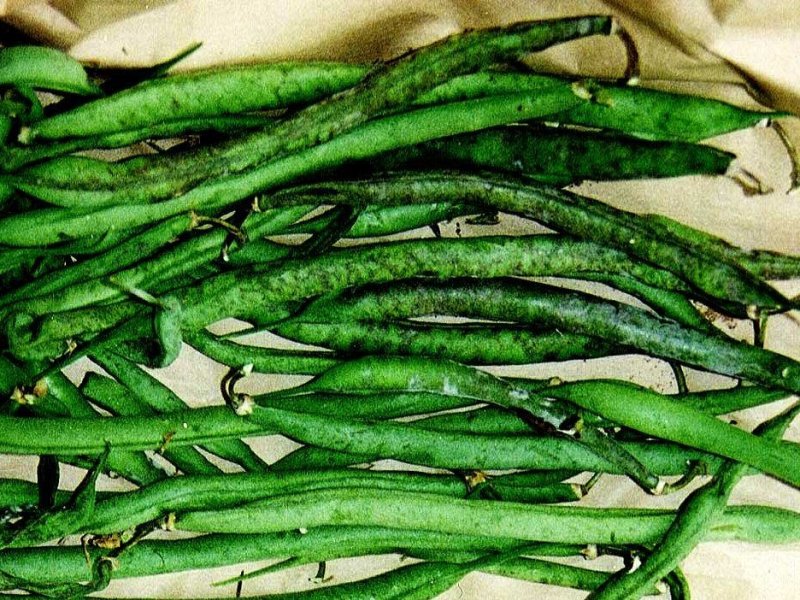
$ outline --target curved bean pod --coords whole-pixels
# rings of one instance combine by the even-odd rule
[[[29,86],[33,88],[83,95],[96,95],[101,93],[100,89],[90,82],[83,66],[63,52],[55,49],[38,46],[16,46],[0,50],[0,85]]]
[[[309,305],[304,312],[305,318],[330,321],[358,319],[381,322],[385,320],[439,314],[485,319],[509,320],[541,326],[546,325],[568,332],[602,336],[606,342],[640,350],[646,353],[692,365],[718,373],[750,379],[767,387],[773,387],[795,392],[800,390],[800,364],[790,358],[716,334],[695,330],[627,305],[599,299],[588,295],[549,286],[511,279],[484,281],[478,286],[473,281],[456,279],[441,283],[430,283],[424,280],[402,282],[376,287],[357,288],[343,292],[332,301],[325,297]]]
[[[785,113],[769,113],[748,110],[716,100],[612,83],[591,81],[584,84],[595,101],[566,110],[556,116],[548,117],[546,121],[602,129],[609,129],[650,140],[670,139],[694,142],[755,125],[769,118],[785,116]],[[417,103],[429,104],[470,99],[492,94],[515,93],[526,91],[536,93],[565,81],[563,78],[533,73],[508,73],[484,71],[456,78],[420,96]]]
[[[318,200],[332,203],[349,202],[399,205],[427,202],[432,198],[472,203],[528,217],[555,229],[610,245],[674,272],[693,285],[696,290],[709,298],[770,311],[787,309],[792,303],[774,289],[741,268],[714,260],[687,246],[679,239],[653,236],[647,220],[577,194],[507,177],[458,173],[407,173],[347,182],[332,182],[302,186],[285,191],[284,196],[314,195]],[[290,200],[274,195],[263,205]]]
[[[595,381],[591,382],[577,382],[561,387],[557,386],[543,393],[550,397],[567,400],[612,421],[653,436],[710,452],[744,463],[780,479],[796,487],[800,487],[800,448],[793,444],[781,444],[762,439],[681,403],[670,400],[659,394],[632,384],[624,385],[618,382]],[[625,387],[629,388],[623,397],[619,392]]]
[[[177,161],[173,157],[157,158],[144,162],[136,160],[114,167],[115,180],[122,182],[126,177],[131,188],[123,190],[124,202],[136,202],[171,197],[200,183],[232,173],[240,173],[271,160],[315,146],[351,129],[384,112],[404,106],[419,94],[458,74],[475,70],[485,65],[517,59],[528,53],[576,38],[611,33],[613,19],[603,15],[548,21],[520,23],[510,27],[474,31],[454,36],[415,51],[370,74],[363,83],[326,101],[315,104],[266,130],[228,144],[201,148],[184,154],[183,160]],[[500,120],[467,126],[465,122],[457,133],[506,123],[514,119],[509,115]],[[112,192],[89,197],[83,189],[84,202],[118,203]],[[567,95],[539,116],[570,106]],[[81,199],[68,200],[75,206],[81,206]],[[522,110],[516,120],[527,117]],[[526,97],[521,102],[530,103],[532,98]],[[62,194],[62,204],[68,198]]]
[[[587,180],[612,180],[662,178],[697,174],[720,175],[728,171],[734,155],[706,146],[681,142],[653,142],[604,133],[573,131],[565,129],[516,126],[488,130],[455,136],[402,150],[374,161],[376,167],[386,170],[420,167],[427,168],[462,168],[468,170],[490,170],[527,176],[537,181],[559,187]]]
[[[288,107],[293,105],[314,102],[358,83],[364,77],[364,68],[356,65],[329,63],[284,63],[233,67],[170,76],[150,80],[112,95],[42,120],[31,126],[20,140],[26,143],[39,139],[60,139],[74,137],[97,136],[151,127],[153,122],[160,123],[171,121]]]

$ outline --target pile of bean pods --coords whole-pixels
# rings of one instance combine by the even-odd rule
[[[665,217],[629,213],[569,190],[577,182],[728,174],[735,156],[699,141],[785,116],[611,81],[556,77],[519,66],[529,54],[579,38],[619,33],[612,17],[586,16],[464,32],[379,65],[281,62],[165,76],[171,64],[96,77],[58,51],[29,45],[0,49],[0,453],[37,456],[36,476],[0,482],[0,598],[82,598],[120,579],[267,561],[270,565],[218,583],[247,597],[251,579],[300,565],[319,564],[314,584],[298,575],[298,591],[257,598],[433,598],[475,571],[587,591],[589,598],[690,597],[679,563],[703,540],[737,540],[773,544],[800,541],[800,514],[774,506],[727,505],[732,490],[744,476],[758,472],[800,489],[800,447],[780,439],[800,409],[794,402],[750,433],[723,416],[789,398],[800,391],[800,362],[762,347],[768,317],[796,307],[769,282],[800,277],[800,257],[742,249]],[[500,376],[482,367],[595,359],[632,354],[656,357],[673,367],[676,393],[667,394],[613,377],[575,381]],[[182,354],[193,350],[224,366],[215,403],[180,397],[157,378]],[[691,490],[675,509],[584,506],[578,502],[600,478],[629,477],[646,497]],[[341,581],[335,559],[385,554],[413,558],[395,569],[356,581]],[[753,321],[753,343],[740,342],[711,322],[709,314]],[[268,461],[252,441],[277,434],[295,442],[292,452]],[[720,389],[688,389],[683,367],[726,376]],[[86,469],[74,491],[59,484],[62,464]],[[442,222],[473,223],[470,236],[441,235]],[[261,394],[257,374],[296,376]],[[107,474],[127,483],[107,491],[96,483]],[[515,236],[494,231],[511,217],[519,224]],[[609,572],[588,561],[599,556],[616,557]],[[597,293],[610,287],[622,293],[622,302]],[[631,43],[627,79],[637,73]],[[118,148],[128,157],[115,160],[102,151]],[[70,365],[79,361],[86,372],[79,381]]]

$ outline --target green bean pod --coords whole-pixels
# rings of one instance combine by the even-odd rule
[[[488,64],[513,60],[532,52],[572,39],[611,32],[612,18],[590,16],[571,19],[522,23],[510,27],[475,31],[453,36],[429,47],[420,49],[400,58],[370,75],[360,84],[326,102],[317,103],[264,131],[227,144],[202,148],[183,154],[179,161],[174,157],[154,158],[143,163],[135,159],[114,168],[115,180],[129,186],[116,195],[110,190],[89,195],[84,187],[79,194],[65,194],[51,188],[43,199],[63,205],[77,206],[149,201],[171,197],[200,183],[233,173],[241,173],[258,165],[313,147],[355,127],[384,112],[404,106],[420,93],[457,74],[474,70]],[[481,124],[475,114],[471,119],[479,122],[468,124],[464,122],[451,133],[460,133],[531,117],[523,108],[514,120],[510,115]],[[562,109],[571,105],[568,96],[562,95],[561,99],[536,116],[554,112],[557,106]],[[527,96],[519,99],[529,104],[534,100]],[[378,146],[369,156],[382,151]],[[423,136],[416,143],[432,138]],[[561,90],[570,90],[565,84]],[[395,144],[385,150],[399,146]]]
[[[262,533],[290,527],[306,528],[334,524],[376,525],[397,528],[415,528],[468,535],[478,530],[490,536],[509,537],[520,540],[576,544],[651,544],[661,537],[672,521],[674,512],[651,509],[619,509],[532,505],[484,500],[479,502],[411,492],[397,492],[388,497],[385,493],[343,489],[332,491],[309,492],[283,497],[282,503],[266,500],[223,511],[201,511],[178,514],[175,525],[178,530],[199,532],[210,531],[224,533]],[[791,511],[761,507],[730,507],[711,527],[708,539],[742,539],[750,535],[763,535],[760,541],[797,539],[800,517]]]
[[[465,275],[469,276],[522,275],[571,275],[603,268],[629,273],[652,284],[673,287],[683,285],[673,274],[627,259],[623,253],[584,242],[548,236],[423,240],[407,241],[334,251],[311,259],[284,261],[278,266],[270,264],[221,274],[175,293],[184,308],[184,329],[197,329],[218,319],[231,316],[247,319],[255,315],[263,320],[265,307],[283,307],[289,301],[295,301],[344,287],[378,281],[387,281],[437,271],[440,277]],[[59,313],[38,319],[26,314],[12,315],[7,324],[11,351],[19,356],[57,356],[62,354],[69,339],[83,340],[141,312],[140,305],[119,302],[105,306]],[[150,323],[137,322],[145,328],[138,335],[150,336]],[[579,250],[592,248],[593,254],[585,254]],[[125,330],[117,330],[114,335],[122,336]],[[80,354],[72,352],[73,359]]]
[[[644,560],[639,569],[629,574],[616,574],[594,591],[590,598],[606,600],[636,598],[659,579],[677,567],[679,563],[704,536],[706,531],[725,509],[730,494],[747,470],[744,464],[726,460],[721,466],[712,481],[706,486],[695,491],[682,503],[676,519],[654,550]],[[755,432],[768,440],[780,439],[786,429],[800,412],[800,405],[796,405],[759,426]]]
[[[631,384],[625,385],[618,382],[577,382],[561,388],[555,387],[545,392],[549,397],[564,399],[617,423],[656,437],[714,453],[751,466],[800,488],[800,448],[792,444],[782,444],[762,439],[681,403],[672,401],[657,393]],[[620,393],[624,387],[629,388],[624,395]]]
[[[82,65],[61,51],[55,49],[38,46],[16,46],[0,49],[0,85],[27,86],[38,89],[82,95],[97,95],[102,92],[98,87],[90,82]]]
[[[765,250],[745,250],[728,243],[717,237],[696,229],[686,226],[679,222],[662,215],[647,215],[649,225],[655,232],[673,236],[683,243],[719,260],[741,267],[756,276],[765,279],[790,279],[800,276],[800,257],[782,254]]]
[[[617,131],[647,140],[675,140],[694,142],[753,126],[770,118],[785,116],[785,113],[773,113],[748,110],[717,100],[638,87],[589,80],[581,82],[592,102],[566,109],[557,116],[547,117],[546,122]],[[417,101],[421,105],[470,99],[495,94],[517,93],[524,91],[536,93],[565,81],[563,78],[533,73],[509,73],[485,71],[458,77],[420,96]]]
[[[3,160],[0,168],[3,172],[10,173],[35,163],[85,150],[123,148],[143,141],[194,135],[215,134],[230,135],[267,126],[273,119],[265,116],[257,115],[232,115],[219,117],[182,119],[161,123],[152,123],[143,128],[91,137],[83,137],[21,147],[15,145],[0,149],[0,156]]]
[[[767,387],[779,388],[792,392],[800,390],[800,365],[790,358],[725,337],[685,327],[628,305],[599,299],[582,293],[512,279],[484,281],[479,286],[470,280],[455,279],[442,283],[431,283],[421,280],[383,285],[379,291],[375,287],[357,288],[340,293],[333,302],[324,297],[304,310],[305,318],[320,320],[361,320],[382,322],[387,320],[436,314],[444,314],[483,319],[512,320],[540,327],[544,325],[575,333],[597,336],[609,343],[639,350],[649,354],[693,365],[718,373],[750,379]]]
[[[148,128],[154,124],[186,119],[217,117],[222,115],[281,108],[314,102],[359,83],[364,75],[364,68],[356,65],[325,63],[282,63],[233,67],[176,75],[150,80],[117,93],[42,120],[31,126],[20,139],[27,144],[34,140],[95,136],[99,136]]]
[[[275,333],[290,340],[335,350],[339,356],[392,355],[431,356],[474,365],[521,364],[594,358],[630,352],[627,348],[607,344],[600,339],[584,335],[576,335],[552,330],[534,331],[521,327],[494,325],[434,326],[412,323],[315,322],[293,319],[272,329]]]
[[[20,417],[0,415],[0,451],[9,454],[99,455],[104,449],[104,439],[118,450],[159,450],[168,437],[170,447],[200,444],[219,439],[244,438],[277,433],[272,422],[269,429],[255,421],[238,417],[227,407],[210,407],[143,417],[86,418]],[[413,462],[429,462],[431,466],[450,469],[502,469],[509,468],[582,471],[620,473],[619,469],[570,438],[543,436],[484,436],[427,430],[398,423],[372,423],[368,425],[362,421],[351,423],[355,430],[370,433],[370,438],[377,437],[386,429],[392,446],[406,442],[413,446],[400,450],[392,447],[382,452]],[[623,447],[653,472],[665,475],[679,475],[684,473],[688,461],[701,461],[713,468],[721,462],[717,457],[668,443],[640,442],[623,442]],[[285,409],[267,408],[273,417],[281,416],[289,424],[326,420],[320,417],[291,412]],[[337,423],[327,426],[345,433],[344,419],[337,417]],[[362,457],[348,455],[346,465],[363,463]],[[319,432],[308,432],[309,438],[320,444]],[[366,456],[366,462],[384,456]]]
[[[774,311],[787,309],[792,303],[774,289],[742,268],[710,259],[704,254],[687,246],[679,239],[653,236],[647,220],[573,193],[498,175],[475,175],[459,173],[409,173],[357,181],[313,184],[286,191],[287,196],[311,194],[321,201],[402,205],[428,201],[432,198],[465,201],[528,217],[555,229],[616,247],[628,253],[675,272],[707,298],[720,300],[726,304],[737,303],[742,305],[741,314],[758,310]],[[269,203],[282,201],[272,196]]]
[[[391,169],[416,167],[433,168],[485,169],[521,175],[555,186],[563,186],[587,180],[614,180],[660,178],[699,174],[718,175],[725,174],[734,158],[732,154],[706,146],[683,142],[667,141],[653,142],[604,133],[590,133],[557,128],[538,128],[516,126],[489,130],[432,141],[419,146],[399,151],[375,162],[378,168]]]
[[[288,556],[299,556],[332,560],[339,557],[399,552],[414,555],[419,552],[441,553],[458,549],[468,552],[488,552],[520,547],[521,543],[514,540],[476,535],[468,536],[449,535],[419,530],[357,527],[319,527],[300,533],[297,529],[268,534],[247,536],[214,534],[190,539],[166,540],[145,540],[127,549],[114,574],[115,579],[144,576],[220,566]],[[45,584],[79,580],[86,575],[86,560],[81,546],[46,546],[35,548],[14,548],[0,551],[0,570],[22,580]],[[88,551],[93,558],[105,555],[107,551],[89,546]],[[547,545],[537,547],[538,555],[548,554]],[[580,551],[580,547],[566,549],[567,554],[574,554]]]
[[[434,203],[427,205],[396,207],[366,207],[346,234],[346,238],[356,238],[386,236],[422,227],[431,226],[442,221],[447,221],[456,217],[477,212],[474,208],[466,205],[443,203]],[[327,213],[298,223],[286,229],[285,234],[304,233],[312,234],[322,230],[330,223],[332,217]]]

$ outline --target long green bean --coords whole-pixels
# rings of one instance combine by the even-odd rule
[[[562,186],[589,180],[641,179],[671,177],[696,174],[725,174],[733,159],[733,155],[710,147],[682,142],[651,142],[615,135],[582,132],[563,129],[517,126],[489,130],[432,141],[422,145],[398,151],[376,161],[375,167],[392,170],[412,167],[441,168],[485,169],[522,175],[543,183]]]
[[[529,505],[487,500],[480,502],[407,492],[397,492],[389,496],[379,492],[341,489],[336,491],[310,492],[283,497],[281,503],[268,500],[223,511],[202,511],[177,514],[175,523],[176,529],[186,531],[232,533],[270,532],[288,527],[309,528],[331,524],[377,525],[398,528],[415,528],[452,533],[471,534],[477,531],[490,535],[524,540],[575,544],[651,544],[661,537],[672,521],[674,512],[651,509],[619,509]],[[743,539],[751,535],[763,535],[761,541],[775,540],[792,541],[797,539],[800,517],[791,511],[761,507],[731,507],[710,528],[709,539]]]
[[[584,83],[593,98],[593,102],[566,109],[558,115],[546,118],[549,122],[601,129],[610,129],[645,139],[656,140],[672,139],[693,142],[752,126],[772,117],[786,116],[784,113],[772,113],[747,110],[718,100],[659,91],[639,86],[634,87],[603,82],[592,81]],[[563,78],[533,73],[509,73],[485,71],[456,78],[420,96],[418,103],[429,104],[476,98],[491,94],[516,93],[523,91],[535,93],[564,81]]]
[[[168,439],[170,446],[201,444],[215,439],[242,438],[275,433],[250,420],[238,417],[226,406],[194,409],[150,417],[123,417],[92,419],[70,418],[28,418],[0,415],[0,453],[19,454],[95,455],[102,453],[106,439],[117,450],[158,450]],[[394,444],[403,439],[430,446],[427,450],[422,446],[405,450],[406,454],[415,453],[417,459],[426,453],[435,467],[460,469],[502,469],[504,464],[526,469],[564,469],[582,471],[619,473],[613,464],[601,459],[571,438],[544,436],[483,436],[431,431],[395,423],[370,424],[368,432],[390,427],[393,435],[390,441]],[[718,458],[673,444],[649,442],[623,442],[623,446],[652,471],[664,475],[679,475],[685,472],[687,461],[701,461],[713,468],[720,463]],[[470,453],[471,457],[460,458],[459,453]],[[357,428],[364,431],[365,425],[361,421]],[[351,460],[348,464],[358,464],[363,460]],[[293,415],[281,408],[281,415]],[[291,418],[305,419],[308,414]]]
[[[27,143],[33,140],[107,135],[112,133],[149,128],[152,124],[191,118],[210,117],[268,109],[284,108],[292,105],[314,102],[358,83],[364,75],[364,69],[356,65],[325,63],[283,63],[234,67],[210,70],[199,73],[183,74],[150,80],[120,92],[37,122],[24,132],[21,139]]]
[[[561,231],[610,245],[674,272],[692,284],[698,292],[727,303],[738,303],[751,309],[782,310],[792,304],[774,289],[741,268],[714,260],[687,246],[678,238],[652,235],[647,220],[580,195],[508,177],[454,173],[409,173],[347,182],[331,182],[302,186],[284,192],[285,201],[298,202],[306,194],[313,195],[318,201],[400,205],[442,200],[465,201],[528,217]],[[262,204],[280,203],[282,199],[273,195]]]
[[[383,285],[379,291],[374,286],[345,291],[334,297],[325,297],[305,309],[303,318],[328,321],[351,320],[379,321],[436,314],[445,314],[484,319],[509,320],[541,326],[555,327],[562,331],[602,337],[606,342],[638,350],[667,359],[671,359],[719,373],[750,379],[763,385],[793,391],[800,390],[800,365],[790,358],[736,341],[719,334],[715,335],[689,328],[628,305],[602,300],[577,292],[568,292],[554,287],[511,279],[484,281],[479,286],[472,280],[453,279],[443,283],[430,283],[424,279]]]
[[[503,364],[523,364],[593,358],[629,352],[626,348],[613,346],[593,337],[553,331],[532,331],[521,327],[494,325],[431,326],[426,324],[382,323],[378,324],[354,322],[327,323],[294,320],[277,326],[272,330],[283,337],[296,341],[335,350],[341,356],[380,355],[416,355],[450,359],[467,364],[480,365]]]

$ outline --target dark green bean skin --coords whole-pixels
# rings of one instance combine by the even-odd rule
[[[340,166],[344,163],[369,158],[379,153],[445,136],[542,116],[574,103],[583,102],[570,87],[554,88],[534,97],[523,95],[493,97],[438,107],[425,108],[374,120],[321,144],[280,157],[238,174],[204,180],[202,184],[176,196],[175,187],[183,185],[164,176],[147,185],[135,180],[130,186],[105,189],[83,187],[70,189],[70,181],[83,185],[84,173],[66,170],[57,186],[47,186],[47,201],[76,208],[48,208],[10,216],[0,220],[0,237],[7,245],[28,247],[57,243],[65,237],[79,238],[96,232],[135,227],[162,220],[179,213],[196,210],[206,214],[215,214],[246,198],[294,181],[299,177]],[[107,166],[100,165],[101,179],[108,179]],[[171,198],[154,203],[150,202],[164,193]]]
[[[223,228],[212,230],[171,245],[165,244],[165,239],[170,240],[178,233],[194,227],[198,224],[196,215],[174,218],[154,227],[140,236],[136,236],[109,252],[66,269],[52,273],[40,286],[35,281],[6,296],[14,304],[0,312],[13,311],[15,307],[23,307],[25,312],[31,314],[47,314],[115,300],[126,297],[130,290],[140,288],[158,292],[160,287],[187,273],[195,272],[217,258],[228,234]],[[274,234],[304,214],[305,207],[256,213],[244,223],[248,234],[257,237]],[[288,248],[273,243],[263,249],[260,260],[282,258],[288,254]],[[238,255],[247,254],[248,244],[240,247],[232,247],[229,254],[234,263],[243,259]],[[149,261],[125,266],[158,251],[162,250]],[[52,293],[58,290],[62,292],[54,298]],[[0,298],[0,305],[6,304],[5,298]]]
[[[517,126],[482,131],[429,142],[421,146],[402,150],[377,161],[377,166],[392,169],[405,167],[483,169],[522,175],[547,184],[562,186],[586,180],[616,180],[673,177],[697,174],[720,175],[725,173],[733,160],[734,155],[707,146],[678,142],[648,142],[620,136],[558,129],[524,127]]]
[[[310,528],[330,524],[355,524],[388,526],[395,528],[414,528],[471,535],[475,530],[493,536],[518,539],[573,544],[652,544],[664,533],[672,521],[674,513],[670,511],[639,509],[602,509],[565,506],[541,506],[484,500],[480,502],[399,491],[388,497],[385,493],[343,489],[333,491],[310,492],[284,497],[280,503],[269,500],[223,511],[200,511],[176,515],[176,529],[186,531],[232,533],[263,533],[287,527]],[[712,527],[708,539],[741,539],[745,530],[755,527],[761,533],[766,533],[767,528],[776,527],[775,534],[783,540],[797,539],[800,518],[794,512],[777,509],[731,507]]]
[[[787,392],[780,390],[773,390],[752,386],[737,386],[733,388],[718,390],[713,390],[677,395],[676,400],[684,403],[710,414],[720,415],[766,404],[786,398]]]
[[[387,320],[434,314],[446,314],[485,319],[509,320],[541,326],[546,325],[563,331],[603,337],[606,342],[636,349],[660,357],[676,360],[722,374],[747,378],[766,386],[792,391],[800,390],[800,366],[792,359],[718,335],[710,335],[649,314],[631,306],[597,299],[587,295],[533,283],[507,279],[482,282],[479,286],[468,280],[453,280],[435,284],[421,280],[384,285],[378,291],[375,287],[359,288],[342,292],[333,303],[322,299],[306,308],[304,317],[321,320],[356,319],[381,322]]]
[[[339,322],[305,322],[301,320],[293,320],[274,328],[274,332],[290,340],[328,348],[346,356],[372,355],[376,354],[430,356],[474,365],[519,364],[594,358],[629,352],[625,348],[611,346],[596,338],[553,331],[538,332],[519,327],[475,325],[471,326],[427,326],[418,324]]]
[[[313,194],[319,199],[332,202],[402,205],[448,199],[472,203],[528,217],[560,231],[617,247],[623,251],[673,271],[695,287],[697,291],[710,298],[772,311],[786,309],[791,303],[775,290],[743,269],[709,259],[704,255],[683,245],[679,239],[654,238],[647,224],[635,215],[569,192],[507,177],[453,173],[398,174],[358,181],[312,184],[287,191],[287,195]],[[269,202],[281,202],[281,198],[272,196]]]
[[[649,226],[655,231],[674,236],[685,244],[727,263],[736,265],[763,279],[790,279],[800,276],[800,257],[786,255],[765,250],[745,250],[735,246],[717,237],[696,229],[686,226],[679,222],[662,215],[647,215]]]
[[[194,220],[191,216],[178,216],[161,223],[137,236],[131,238],[97,256],[81,262],[66,269],[61,269],[38,278],[34,281],[0,296],[0,305],[5,306],[21,300],[52,293],[74,284],[99,276],[106,276],[112,269],[115,271],[125,267],[135,261],[146,258],[170,240],[191,227]]]
[[[577,275],[586,270],[606,269],[628,273],[655,285],[670,287],[682,285],[674,275],[627,259],[623,253],[585,242],[549,236],[421,240],[389,243],[334,251],[311,259],[285,261],[278,266],[251,267],[244,272],[234,271],[215,276],[175,294],[184,308],[184,326],[186,330],[198,329],[224,317],[248,318],[252,314],[263,315],[264,306],[281,306],[286,303],[350,286],[435,273],[441,278],[451,276],[544,275],[548,274]],[[10,318],[7,330],[12,354],[27,358],[60,356],[67,347],[66,339],[84,340],[99,332],[143,312],[138,304],[120,302],[103,307],[59,313],[37,320],[21,315]],[[149,335],[149,323],[140,320],[141,335]]]
[[[626,134],[649,140],[676,140],[694,142],[755,125],[769,118],[783,116],[783,113],[767,113],[748,110],[716,100],[623,85],[587,81],[582,84],[592,96],[594,101],[565,111],[556,116],[547,118],[547,122],[621,131]],[[521,91],[539,92],[566,80],[556,77],[531,73],[480,72],[456,78],[421,96],[417,102],[424,104],[470,99],[491,94],[517,93]]]
[[[216,339],[213,335],[203,330],[185,333],[184,338],[185,342],[194,348],[215,361],[233,368],[240,368],[247,364],[252,364],[255,372],[265,373],[305,374],[316,375],[339,363],[339,359],[322,352],[279,350],[250,346],[230,341]]]
[[[287,107],[292,105],[314,102],[358,83],[364,75],[364,68],[356,65],[326,63],[276,64],[234,67],[177,75],[150,80],[123,91],[38,122],[25,133],[26,140],[95,136],[150,127],[154,123],[200,117],[215,117],[221,115]]]

